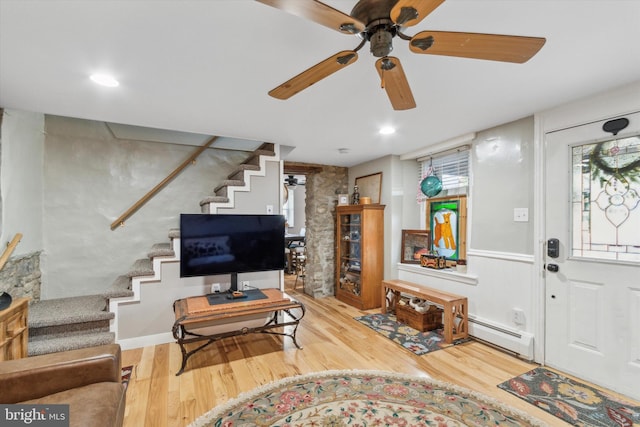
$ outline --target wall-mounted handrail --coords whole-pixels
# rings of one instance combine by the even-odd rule
[[[0,258],[0,270],[2,270],[11,255],[23,236],[21,233],[17,233],[11,241],[11,242],[7,243],[7,247],[4,251]]]
[[[157,193],[170,182],[200,155],[206,149],[219,137],[213,136],[201,146],[196,149],[189,158],[188,158],[164,179],[129,208],[117,219],[110,226],[111,230],[115,230],[118,226],[124,226],[124,222],[152,198]]]

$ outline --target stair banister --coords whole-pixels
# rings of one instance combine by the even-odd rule
[[[188,158],[164,179],[158,184],[135,203],[117,219],[113,222],[112,222],[110,227],[112,231],[120,226],[124,226],[125,220],[131,216],[152,198],[158,192],[178,175],[190,164],[194,162],[196,158],[218,138],[217,136],[213,136],[201,146],[196,149],[189,158]]]
[[[7,243],[7,247],[3,253],[0,257],[0,270],[2,270],[11,255],[23,236],[21,233],[17,233],[11,241],[11,242]]]

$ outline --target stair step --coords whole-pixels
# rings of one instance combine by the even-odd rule
[[[91,332],[79,334],[68,334],[65,336],[47,336],[35,337],[29,340],[28,349],[28,356],[33,356],[64,351],[101,345],[115,343],[115,334],[111,332]]]
[[[258,150],[267,151],[273,154],[270,155],[275,155],[275,145],[274,143],[270,143],[264,142],[259,148],[258,146]]]
[[[32,303],[29,309],[28,324],[30,329],[72,324],[77,323],[90,322],[108,320],[114,318],[114,313],[107,311],[107,302],[104,296],[100,295],[74,297],[46,300],[42,300]]]
[[[231,180],[244,180],[244,172],[248,170],[251,171],[257,171],[261,170],[259,165],[251,164],[241,164],[235,171],[228,175],[228,179]]]
[[[113,298],[126,297],[130,297],[134,295],[134,293],[131,289],[131,277],[124,275],[122,275],[117,277],[115,281],[112,284],[110,288],[103,293],[103,296],[108,299]]]
[[[110,328],[110,319],[103,319],[101,320],[89,321],[78,323],[68,323],[45,327],[30,328],[29,333],[29,340],[38,340],[82,334],[102,332],[109,332]]]
[[[175,256],[175,252],[172,248],[170,243],[155,243],[152,247],[148,254],[148,258],[161,257],[171,257]]]
[[[144,259],[139,259],[135,261],[134,265],[132,266],[127,274],[128,277],[153,276],[156,274],[154,270],[152,261],[148,258],[142,258]]]
[[[200,206],[203,206],[212,203],[228,203],[230,198],[218,196],[210,196],[205,198],[200,201]]]
[[[251,153],[251,154],[242,164],[259,165],[260,161],[260,156],[275,156],[275,152],[270,150],[258,149]]]
[[[171,239],[180,238],[180,229],[178,228],[173,228],[169,230],[168,237]]]
[[[214,192],[216,196],[227,197],[228,195],[228,187],[243,187],[245,186],[245,182],[240,180],[224,180],[221,184],[214,189]]]

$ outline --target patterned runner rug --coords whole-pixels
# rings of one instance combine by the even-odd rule
[[[384,314],[376,313],[363,316],[357,317],[355,319],[408,350],[412,351],[415,355],[421,355],[451,346],[451,344],[446,344],[442,335],[442,328],[434,331],[421,332],[401,323],[397,322],[395,316],[391,314]]]
[[[630,427],[640,425],[640,405],[616,397],[544,368],[536,368],[528,372],[498,385],[498,387],[511,393],[569,423],[578,426],[597,426]]]
[[[447,427],[452,426],[510,426],[541,426],[545,424],[514,408],[509,407],[493,399],[453,385],[428,379],[377,371],[328,371],[287,378],[258,388],[211,410],[192,423],[190,427],[217,426],[270,426],[274,427],[325,426],[358,426],[362,427],[383,426],[422,427],[427,426]]]
[[[128,388],[129,381],[130,381],[134,366],[132,365],[130,366],[126,366],[121,368],[122,383],[125,385],[125,389]]]

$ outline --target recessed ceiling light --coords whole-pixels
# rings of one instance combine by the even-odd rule
[[[380,128],[379,133],[382,135],[389,135],[395,133],[395,128],[391,126],[382,126],[384,127]]]
[[[97,73],[99,74],[94,74],[90,76],[90,79],[97,84],[108,87],[115,87],[119,86],[119,82],[113,77],[109,75],[105,74],[101,74]]]

